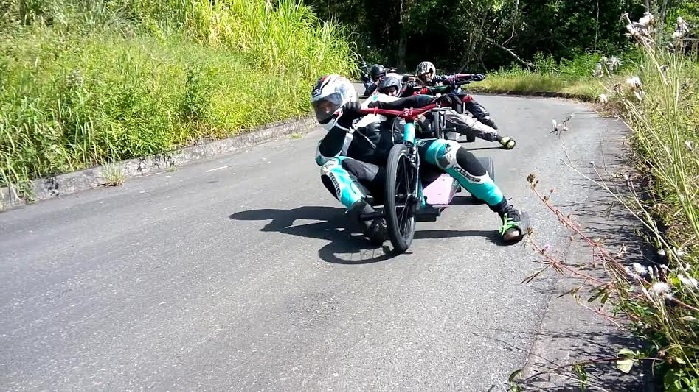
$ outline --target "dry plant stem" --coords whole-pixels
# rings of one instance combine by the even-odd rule
[[[596,242],[591,239],[581,231],[579,227],[564,216],[563,213],[552,205],[548,197],[543,195],[532,185],[533,192],[542,200],[549,210],[553,212],[558,217],[559,221],[572,230],[586,242],[590,246],[599,251],[604,260],[612,262],[614,267],[620,268],[619,262],[615,260],[613,256]],[[608,287],[612,288],[616,287],[616,283],[611,282],[605,283],[599,279],[586,274],[575,268],[570,267],[552,258],[544,252],[543,254],[547,259],[558,267],[566,270],[576,275],[601,284],[597,287]],[[674,297],[669,297],[668,300],[687,309],[691,310],[695,312],[699,312],[699,308],[690,305]],[[634,280],[641,286],[649,286],[650,284],[638,276],[633,276]],[[642,294],[631,294],[631,297],[642,298]]]
[[[607,186],[607,185],[600,181],[594,179],[583,173],[571,164],[572,160],[564,148],[564,153],[569,162],[563,162],[578,174],[587,180],[601,187],[607,192],[628,211],[649,230],[655,235],[665,248],[672,249],[670,245],[660,234],[660,230],[656,227],[652,218],[647,210],[642,204],[630,180],[626,182],[631,188],[634,194],[634,199],[636,206],[643,212],[644,217],[639,216],[630,206]],[[594,170],[600,180],[601,176],[595,166]]]

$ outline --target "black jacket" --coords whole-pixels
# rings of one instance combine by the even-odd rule
[[[399,125],[403,123],[400,118],[389,118],[373,115],[358,115],[353,116],[349,113],[345,113],[340,117],[336,126],[330,129],[318,145],[316,156],[316,161],[319,165],[323,165],[329,159],[338,155],[350,157],[361,161],[382,166],[386,164],[389,151],[394,144],[402,142],[403,128]],[[411,107],[415,108],[427,105],[433,101],[434,97],[426,95],[415,95],[408,97],[402,98],[392,102],[378,102],[379,108],[400,110]]]

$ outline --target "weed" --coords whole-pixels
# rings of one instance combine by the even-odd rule
[[[122,169],[118,164],[114,163],[103,165],[102,170],[102,175],[105,181],[103,185],[110,186],[117,186],[122,185],[125,181],[125,175]]]
[[[103,163],[164,153],[199,141],[228,137],[267,123],[307,114],[309,89],[320,75],[331,72],[351,74],[353,53],[336,25],[319,21],[308,8],[294,1],[280,0],[271,9],[264,0],[225,0],[216,2],[175,0],[123,0],[111,2],[0,0],[7,7],[0,20],[0,187],[14,187],[25,198],[31,194],[30,180],[95,166]]]

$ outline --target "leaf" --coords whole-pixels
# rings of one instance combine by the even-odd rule
[[[596,288],[593,290],[597,292],[589,298],[588,301],[588,302],[592,302],[596,300],[598,298],[606,293],[606,288]]]
[[[508,379],[509,382],[513,382],[516,377],[522,372],[522,369],[518,369],[511,373]]]
[[[634,360],[630,358],[629,358],[621,360],[617,360],[617,368],[620,370],[625,373],[629,373],[633,366]]]
[[[621,348],[618,355],[627,358],[617,360],[617,368],[623,372],[626,373],[630,372],[631,368],[632,368],[635,361],[634,357],[638,354],[637,353],[627,348]]]

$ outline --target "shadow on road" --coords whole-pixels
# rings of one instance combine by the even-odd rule
[[[243,211],[230,215],[230,219],[237,220],[272,220],[260,231],[267,232],[277,232],[302,237],[323,239],[330,242],[319,250],[319,257],[326,262],[344,264],[367,264],[387,260],[393,256],[387,247],[381,248],[374,248],[359,234],[352,229],[344,215],[344,210],[340,208],[320,206],[305,206],[289,210],[277,209],[264,209]],[[319,222],[293,225],[298,220],[315,220]],[[349,259],[339,258],[339,254],[352,254]]]
[[[272,220],[260,230],[266,232],[278,232],[300,237],[324,239],[330,242],[318,250],[318,254],[321,259],[329,263],[348,264],[362,264],[373,263],[388,260],[394,256],[387,244],[379,248],[374,247],[354,228],[344,215],[344,209],[335,207],[317,206],[305,206],[289,210],[277,209],[265,209],[241,211],[230,215],[231,220]],[[415,234],[415,239],[463,237],[473,236],[484,237],[496,244],[501,245],[497,231],[469,230],[422,230],[418,228]],[[295,224],[297,220],[314,220],[319,222]],[[350,254],[348,258],[339,257],[343,254]],[[408,250],[405,254],[411,254]]]

